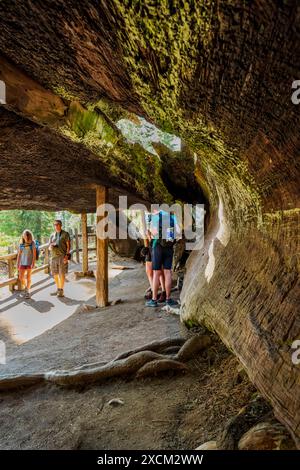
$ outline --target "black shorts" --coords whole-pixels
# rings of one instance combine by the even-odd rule
[[[152,241],[150,241],[148,248],[147,253],[145,257],[145,262],[147,263],[151,263],[152,261],[152,257],[151,253],[152,249]]]
[[[169,270],[172,268],[173,256],[173,246],[162,246],[158,243],[153,247],[152,248],[151,252],[152,256],[152,269],[155,270],[159,270],[164,269]]]
[[[151,262],[152,260],[152,258],[151,253],[152,249],[150,246],[145,257],[145,262]]]

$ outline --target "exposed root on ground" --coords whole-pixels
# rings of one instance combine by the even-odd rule
[[[133,350],[128,351],[119,355],[114,359],[115,361],[121,359],[127,358],[129,356],[138,352],[147,350],[150,351],[162,352],[164,350],[169,347],[173,347],[177,346],[178,347],[182,346],[185,342],[186,340],[182,338],[166,338],[166,339],[159,341],[155,341],[143,346]]]
[[[159,359],[157,360],[152,360],[151,362],[147,363],[142,367],[141,367],[136,374],[136,378],[142,378],[150,376],[154,376],[161,372],[165,371],[174,370],[186,372],[189,368],[184,363],[180,362],[170,359]]]
[[[42,374],[23,374],[19,375],[15,375],[5,376],[6,377],[0,379],[0,391],[8,391],[24,387],[29,387],[35,385],[40,384],[45,381],[44,380],[44,375]]]
[[[186,340],[179,338],[167,338],[161,341],[153,342],[141,347],[121,354],[111,361],[106,363],[98,362],[83,365],[70,370],[55,370],[47,372],[43,374],[27,374],[16,376],[7,376],[0,379],[0,391],[5,391],[34,385],[49,382],[61,386],[83,386],[115,377],[132,377],[141,378],[150,376],[154,376],[162,372],[169,371],[176,371],[187,372],[188,366],[184,363],[195,357],[201,351],[208,347],[211,343],[210,337],[206,335],[196,335]]]
[[[200,336],[196,335],[185,341],[185,342],[176,355],[176,360],[180,361],[185,362],[189,360],[195,356],[201,351],[205,349],[210,346],[212,342],[211,338],[207,335]]]

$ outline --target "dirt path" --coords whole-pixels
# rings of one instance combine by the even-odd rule
[[[168,373],[158,377],[142,381],[134,380],[114,380],[81,389],[62,389],[50,385],[23,390],[17,392],[0,394],[0,449],[193,449],[205,441],[215,438],[223,428],[227,420],[235,414],[250,398],[255,391],[246,378],[239,384],[236,380],[236,359],[217,341],[211,348],[190,364],[190,372],[185,375]],[[121,272],[110,283],[110,298],[122,298],[123,303],[103,309],[82,313],[74,313],[51,329],[25,343],[18,345],[4,330],[8,344],[8,363],[1,367],[1,373],[47,370],[54,368],[68,368],[97,360],[106,361],[127,350],[167,336],[179,336],[179,318],[166,312],[144,307],[143,293],[147,284],[142,266],[136,264],[134,269]],[[82,280],[77,282],[77,293],[84,288],[93,289],[92,280]],[[66,288],[66,302],[72,302],[70,283]],[[112,406],[109,401],[116,398],[122,400],[122,404]],[[76,303],[72,306],[75,311],[80,304]],[[93,297],[88,302],[93,304]]]
[[[209,367],[207,357],[195,363],[190,373],[184,376],[168,374],[160,378],[154,378],[143,381],[112,381],[79,390],[67,390],[48,386],[7,394],[0,394],[0,449],[193,449],[204,442],[216,438],[221,432],[228,420],[237,413],[239,409],[247,403],[255,391],[246,379],[241,383],[236,383],[236,360],[224,348],[218,352],[215,364]],[[110,400],[118,398],[124,403],[114,406],[109,404]]]
[[[70,281],[65,287],[65,298],[50,297],[50,292],[54,290],[53,281],[48,278],[48,285],[39,291],[39,285],[33,289],[33,295],[32,300],[24,302],[15,296],[10,301],[14,306],[5,309],[2,304],[2,312],[0,316],[1,339],[6,342],[7,365],[0,365],[0,375],[15,372],[33,372],[49,370],[55,368],[67,368],[93,361],[107,361],[122,352],[158,339],[179,335],[179,317],[144,307],[143,295],[147,285],[143,266],[131,260],[126,262],[135,269],[119,271],[116,277],[110,280],[110,299],[115,300],[121,297],[122,303],[102,309],[80,313],[76,312],[83,303],[94,305],[95,280],[91,279],[74,280],[71,274],[69,277]],[[18,333],[17,340],[21,335],[29,337],[38,333],[38,335],[20,345],[16,339],[15,329]],[[36,304],[41,306],[41,302],[54,304],[52,308],[46,311],[36,309]],[[7,317],[10,321],[10,328],[7,328]],[[51,322],[60,322],[51,328]],[[41,334],[44,328],[50,328]],[[124,260],[118,261],[127,264]]]

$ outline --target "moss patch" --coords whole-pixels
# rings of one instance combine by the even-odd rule
[[[156,202],[162,202],[171,203],[173,199],[164,184],[161,177],[161,163],[158,158],[145,150],[141,145],[127,143],[120,132],[110,118],[104,112],[105,107],[101,105],[101,109],[97,111],[98,103],[87,110],[77,102],[72,102],[69,107],[66,124],[60,128],[61,132],[73,141],[81,143],[91,150],[107,167],[113,179],[118,186],[123,186],[127,188],[141,196],[146,200],[153,200]]]
[[[213,1],[198,2],[176,1],[171,3],[167,0],[161,0],[159,9],[150,3],[125,1],[116,1],[117,20],[118,24],[117,32],[127,67],[135,92],[139,96],[146,115],[158,125],[163,131],[172,133],[182,138],[197,156],[197,163],[194,171],[206,194],[209,193],[212,206],[217,205],[219,197],[226,200],[228,211],[227,217],[233,219],[234,226],[260,218],[261,197],[259,189],[252,178],[245,162],[239,157],[238,152],[226,145],[223,136],[197,112],[191,109],[188,113],[184,97],[191,95],[190,88],[199,70],[200,50],[203,57],[212,49],[213,27],[213,19],[215,5]]]

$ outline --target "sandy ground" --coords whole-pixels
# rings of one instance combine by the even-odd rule
[[[93,361],[107,361],[114,358],[119,353],[154,340],[179,335],[177,317],[145,308],[143,297],[147,284],[143,266],[137,262],[119,259],[117,263],[134,267],[127,271],[111,270],[110,289],[110,300],[122,299],[122,303],[109,307],[83,313],[77,312],[82,304],[95,305],[95,280],[87,278],[75,281],[72,274],[69,274],[69,281],[65,288],[65,298],[58,298],[49,294],[55,290],[52,278],[44,277],[38,279],[32,289],[32,300],[24,300],[19,294],[5,295],[0,304],[0,339],[6,343],[6,365],[0,365],[0,376],[14,372],[34,372],[56,368],[67,368]]]
[[[190,372],[184,375],[168,373],[158,377],[144,380],[116,380],[75,390],[68,390],[48,385],[0,395],[0,449],[193,449],[202,443],[215,437],[220,433],[226,423],[250,398],[255,391],[246,378],[241,383],[237,383],[237,360],[217,341],[210,349],[190,364]],[[9,328],[2,317],[1,339],[7,343],[7,365],[0,365],[0,375],[29,371],[33,372],[72,367],[94,361],[108,361],[122,352],[158,339],[180,336],[179,317],[160,310],[145,308],[143,294],[147,284],[143,267],[137,263],[127,261],[134,269],[119,272],[110,282],[110,299],[122,298],[122,304],[82,313],[77,312],[82,302],[93,304],[94,280],[85,279],[74,282],[70,274],[70,281],[66,287],[66,298],[62,300],[56,299],[53,307],[46,311],[25,305],[23,299],[12,299],[18,304],[5,310],[7,299],[2,300],[0,317],[17,308],[19,316],[29,308],[34,310],[37,320],[44,315],[57,315],[58,322],[53,326],[34,336],[38,330],[31,327],[27,317],[27,328],[33,328],[26,341],[20,342],[20,335],[16,336],[12,320]],[[46,289],[35,293],[29,302],[52,302],[44,291],[54,289],[49,285]],[[65,318],[59,317],[58,310],[64,311],[63,305],[72,312]],[[108,404],[112,398],[120,398],[124,403],[116,406]]]

